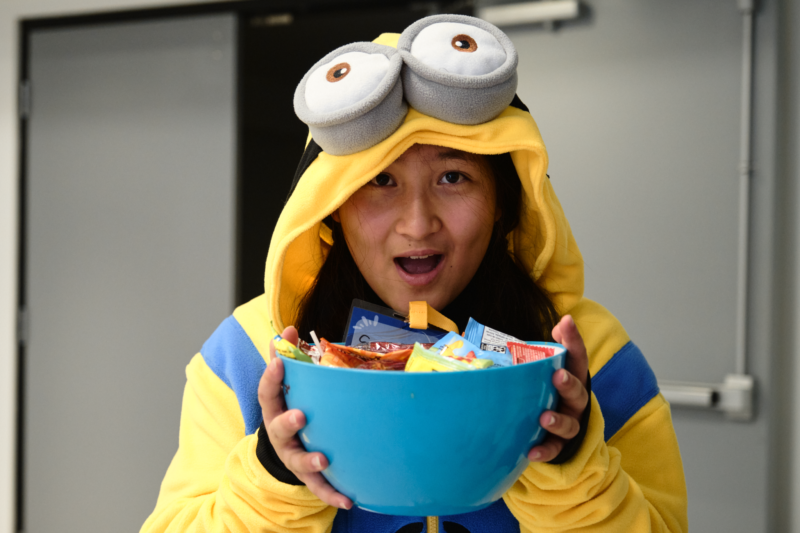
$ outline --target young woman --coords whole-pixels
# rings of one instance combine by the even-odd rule
[[[509,41],[499,30],[470,17],[441,16],[423,19],[398,36],[382,35],[376,47],[340,50],[316,64],[299,86],[294,105],[313,133],[298,172],[298,179],[274,232],[267,261],[264,295],[241,307],[219,327],[188,366],[178,451],[162,484],[157,506],[141,531],[364,531],[386,533],[421,531],[473,532],[538,531],[686,531],[686,488],[669,409],[644,358],[611,313],[583,297],[583,260],[546,174],[547,155],[536,125],[523,104],[506,87],[499,106],[496,89],[512,79],[502,70],[517,60]],[[557,340],[570,350],[566,370],[557,371],[552,379],[563,400],[557,412],[545,412],[539,421],[551,435],[529,452],[530,466],[500,501],[483,511],[448,517],[393,517],[361,511],[328,484],[320,473],[328,464],[323,454],[306,452],[295,434],[306,423],[302,412],[285,409],[281,386],[284,368],[270,346],[269,321],[292,342],[312,330],[333,340],[341,336],[352,298],[364,299],[405,312],[410,301],[424,300],[464,328],[468,317],[525,340]],[[477,51],[485,54],[473,65],[447,63]],[[354,88],[340,83],[345,77],[369,87],[355,96]],[[392,110],[379,109],[394,93],[403,95]],[[447,72],[438,78],[419,63],[438,65]],[[400,55],[383,49],[397,45]],[[482,117],[473,114],[495,106]],[[473,76],[466,84],[456,76]]]

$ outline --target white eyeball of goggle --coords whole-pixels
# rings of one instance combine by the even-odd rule
[[[402,58],[394,48],[374,43],[360,42],[340,47],[324,57],[311,68],[303,78],[295,91],[294,104],[296,115],[308,126],[315,141],[327,152],[333,155],[344,155],[357,152],[370,147],[383,140],[398,128],[409,108],[403,98],[402,84],[400,77]]]
[[[411,106],[421,112],[449,122],[460,124],[479,124],[491,120],[501,113],[512,101],[516,92],[518,56],[512,42],[503,32],[493,25],[477,18],[460,15],[439,15],[424,18],[410,25],[401,35],[397,48],[404,61],[402,76],[405,97]]]
[[[517,53],[509,38],[496,27],[480,19],[459,15],[438,15],[421,19],[410,26],[401,34],[397,48],[364,42],[343,46],[325,56],[306,73],[295,91],[294,104],[296,115],[308,125],[313,138],[324,151],[333,155],[347,155],[371,147],[390,136],[400,126],[410,105],[422,113],[451,123],[471,125],[487,122],[498,116],[513,100],[517,86]]]

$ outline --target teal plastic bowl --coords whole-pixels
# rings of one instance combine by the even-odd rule
[[[299,435],[307,450],[324,453],[330,465],[323,473],[330,483],[362,509],[391,515],[440,516],[478,511],[497,501],[519,477],[528,464],[527,454],[531,447],[543,440],[546,433],[538,421],[543,411],[556,408],[557,394],[552,384],[552,372],[564,366],[566,351],[547,359],[506,368],[440,373],[411,373],[324,367],[284,358],[287,407],[305,412],[307,424]]]

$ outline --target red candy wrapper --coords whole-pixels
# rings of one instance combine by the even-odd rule
[[[512,355],[514,365],[541,360],[553,356],[555,353],[555,348],[546,346],[536,345],[530,345],[523,343],[509,341],[507,344],[509,351]]]
[[[381,370],[394,370],[401,371],[405,369],[406,363],[413,350],[409,349],[392,351],[387,353],[379,353],[354,347],[342,346],[330,343],[323,338],[320,342],[320,346],[323,352],[319,365],[325,366]]]

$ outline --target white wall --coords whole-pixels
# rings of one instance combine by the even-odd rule
[[[719,382],[735,370],[739,143],[743,21],[735,0],[672,0],[605,0],[585,2],[591,10],[589,20],[565,24],[555,31],[530,26],[506,29],[520,52],[520,96],[537,120],[550,154],[549,173],[586,262],[586,295],[612,310],[644,353],[659,380]],[[768,332],[773,311],[775,142],[775,1],[763,0],[757,19],[757,45],[751,213],[750,293],[748,335],[749,372],[759,384],[758,414],[751,423],[730,422],[719,414],[675,408],[672,415],[683,458],[689,497],[689,522],[694,531],[771,532],[769,467],[774,458],[766,445],[771,426],[770,407],[777,402],[772,373],[774,340]]]
[[[0,533],[14,532],[15,482],[16,373],[16,323],[18,236],[18,162],[17,95],[19,45],[19,21],[23,19],[151,7],[165,4],[162,0],[3,0],[0,4]],[[170,4],[202,3],[196,1],[172,0]]]

